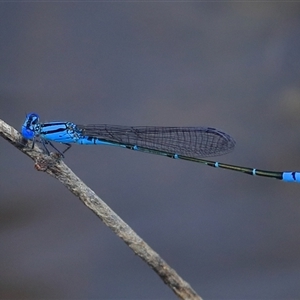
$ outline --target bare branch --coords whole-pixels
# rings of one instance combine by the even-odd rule
[[[43,154],[42,150],[36,146],[32,150],[32,143],[23,139],[19,132],[0,119],[0,135],[29,157],[34,160],[36,169],[40,171],[44,171],[55,178],[63,184],[89,208],[111,229],[139,256],[150,266],[173,291],[180,299],[201,299],[201,297],[192,289],[190,285],[186,282],[145,242],[114,212],[86,185],[68,168],[57,153],[50,156]]]

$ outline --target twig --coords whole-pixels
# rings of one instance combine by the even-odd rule
[[[43,154],[42,150],[36,146],[32,150],[32,142],[24,140],[18,131],[0,119],[0,135],[29,157],[35,161],[35,166],[37,170],[45,172],[57,179],[85,204],[89,208],[111,229],[139,256],[150,266],[173,291],[180,299],[201,299],[201,297],[192,289],[190,285],[186,282],[145,242],[115,213],[86,185],[67,167],[58,154],[51,154],[51,156]]]

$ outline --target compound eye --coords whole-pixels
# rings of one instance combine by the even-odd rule
[[[39,115],[38,115],[35,113],[31,113],[29,114],[28,114],[26,118],[29,122],[29,123],[34,125],[38,123],[39,121]]]
[[[30,140],[34,138],[34,131],[31,130],[23,126],[22,129],[22,136],[27,139],[31,139]]]

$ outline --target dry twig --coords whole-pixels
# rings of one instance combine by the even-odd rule
[[[0,119],[0,135],[29,157],[35,161],[35,168],[40,171],[44,171],[58,180],[65,186],[89,208],[119,237],[140,257],[149,265],[174,292],[180,299],[201,299],[186,281],[185,281],[145,242],[113,211],[85,184],[84,184],[60,158],[58,154],[45,155],[39,147],[35,146],[33,150],[31,141],[24,140],[18,131]]]

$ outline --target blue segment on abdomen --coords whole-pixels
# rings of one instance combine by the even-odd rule
[[[283,172],[282,176],[282,180],[288,182],[300,182],[300,172]]]

